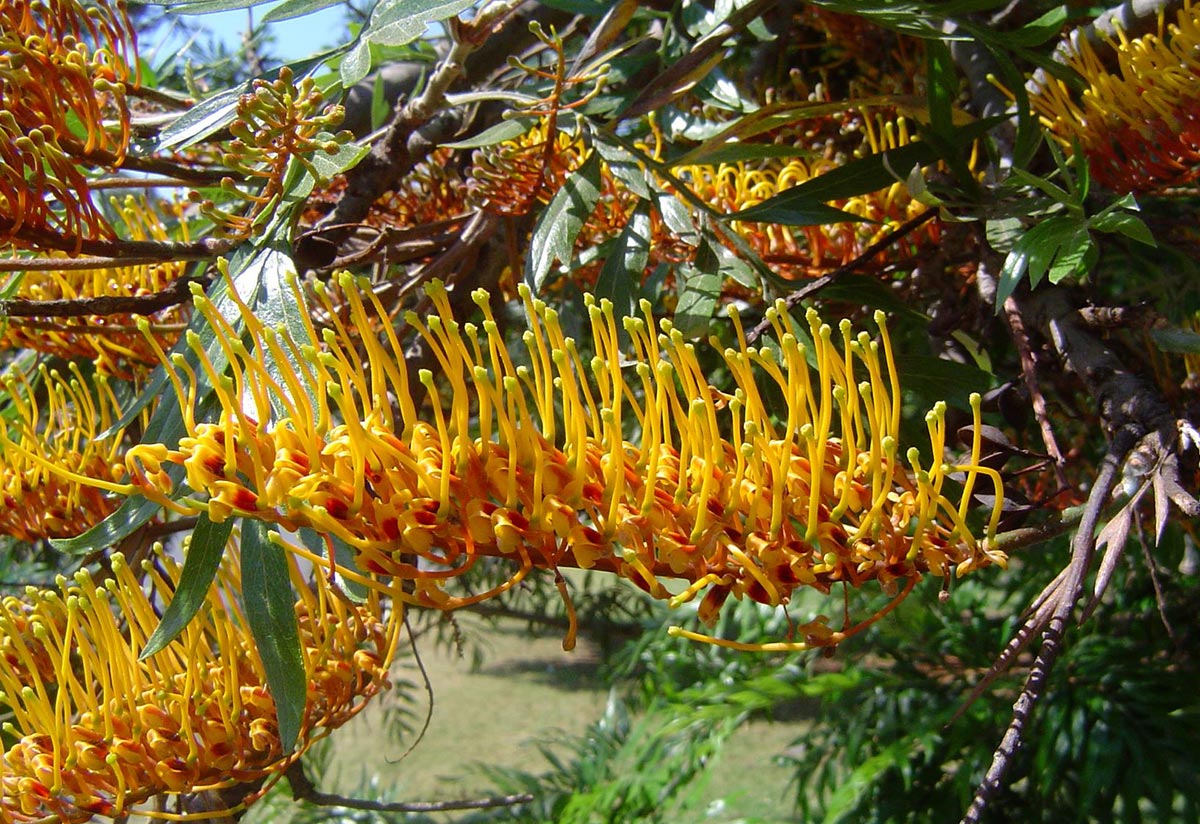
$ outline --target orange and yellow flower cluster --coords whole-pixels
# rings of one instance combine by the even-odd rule
[[[535,568],[605,568],[630,579],[654,595],[680,603],[703,594],[702,617],[711,622],[729,595],[781,606],[802,586],[826,592],[839,581],[857,588],[875,580],[891,593],[928,573],[942,577],[1004,559],[975,537],[967,522],[968,501],[982,477],[989,493],[1000,486],[996,472],[978,464],[979,445],[959,463],[946,457],[944,405],[929,413],[929,457],[899,450],[900,393],[885,326],[877,341],[843,323],[836,332],[809,312],[805,345],[773,309],[776,346],[750,347],[734,314],[735,343],[722,351],[731,386],[721,390],[707,381],[694,347],[668,322],[645,317],[617,320],[607,302],[588,302],[591,356],[564,333],[556,311],[524,295],[530,326],[516,352],[506,346],[485,292],[473,295],[483,315],[480,324],[456,321],[445,288],[434,282],[427,291],[434,310],[425,321],[410,313],[406,319],[438,362],[444,380],[406,373],[399,343],[371,292],[345,274],[339,281],[344,321],[322,290],[332,329],[308,332],[321,349],[264,327],[243,304],[248,345],[203,295],[195,303],[216,329],[233,377],[219,376],[199,345],[194,350],[222,405],[218,421],[199,422],[189,415],[199,377],[181,356],[173,359],[172,378],[182,402],[188,434],[175,449],[152,443],[132,448],[126,459],[133,490],[183,512],[205,512],[216,522],[236,515],[335,536],[354,549],[360,570],[415,582],[406,599],[449,609],[505,590]],[[445,586],[484,556],[508,558],[515,568],[508,582],[485,594],[455,599]],[[814,624],[803,646],[836,643],[842,634]],[[431,412],[422,418],[413,400],[417,382],[429,393]],[[165,471],[172,463],[186,468],[187,489],[177,489]],[[668,577],[686,581],[683,591],[668,590]],[[383,326],[385,343],[368,331]],[[961,487],[948,477],[964,472]]]
[[[99,376],[94,382],[94,394],[76,364],[72,361],[70,377],[41,367],[36,385],[14,371],[1,383],[11,406],[12,423],[0,422],[0,534],[24,541],[76,536],[100,521],[116,508],[118,501],[95,486],[63,476],[62,471],[102,481],[114,481],[122,475],[122,433],[105,434],[119,416],[119,408],[107,380]]]
[[[5,317],[0,335],[0,349],[29,349],[64,358],[81,358],[93,362],[100,373],[129,380],[158,363],[155,348],[148,344],[130,312],[69,318]],[[34,270],[23,272],[11,297],[34,301],[77,300],[89,298],[144,296],[160,292],[187,275],[187,262],[172,261],[153,264],[138,264],[89,269]],[[128,197],[122,202],[112,201],[113,211],[121,217],[122,235],[128,240],[169,242],[176,239],[155,209],[144,198]],[[172,346],[189,318],[191,309],[186,303],[167,307],[149,318],[158,344],[166,349]],[[183,241],[188,239],[188,225],[180,219],[178,231]]]
[[[278,774],[313,742],[350,719],[387,681],[387,671],[402,624],[398,610],[385,620],[376,595],[363,605],[349,604],[320,577],[306,582],[293,561],[292,578],[301,596],[296,607],[308,681],[307,705],[296,751],[282,751],[273,700],[266,688],[262,664],[246,629],[234,541],[201,610],[176,641],[144,660],[138,657],[159,621],[161,595],[173,591],[181,575],[177,564],[161,547],[135,570],[119,552],[108,557],[111,573],[101,579],[82,571],[51,590],[28,589],[24,598],[8,597],[0,601],[0,701],[9,714],[4,726],[6,749],[0,757],[0,823],[13,824],[42,821],[83,822],[95,816],[120,817],[137,811],[136,805],[156,795],[220,789]],[[154,596],[144,594],[147,581]]]
[[[1152,192],[1193,182],[1200,174],[1200,7],[1187,0],[1170,26],[1160,16],[1158,32],[1131,39],[1118,30],[1118,41],[1109,43],[1118,68],[1111,72],[1095,46],[1083,37],[1075,36],[1067,62],[1087,83],[1081,94],[1073,94],[1063,81],[1046,75],[1031,95],[1031,105],[1054,135],[1068,148],[1075,140],[1090,161],[1092,174],[1102,184],[1118,192]]]
[[[124,87],[137,70],[134,37],[123,4],[99,0],[88,7],[73,0],[47,0],[37,3],[0,1],[0,244],[34,245],[22,231],[26,226],[36,232],[51,232],[75,239],[111,236],[111,226],[91,200],[87,179],[76,163],[116,166],[122,161],[130,139],[130,115]]]

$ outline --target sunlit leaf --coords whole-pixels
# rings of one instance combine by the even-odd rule
[[[556,261],[567,262],[571,260],[574,244],[584,224],[594,210],[600,194],[600,166],[598,154],[593,153],[583,165],[569,176],[539,217],[532,236],[526,262],[525,281],[536,295],[540,293]]]

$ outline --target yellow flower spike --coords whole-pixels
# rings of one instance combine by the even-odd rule
[[[446,592],[445,584],[485,556],[508,557],[516,573],[488,596],[512,586],[534,567],[587,566],[622,574],[658,597],[671,597],[664,580],[682,577],[689,598],[703,594],[706,620],[729,594],[780,605],[800,586],[828,592],[837,581],[858,589],[876,580],[889,593],[951,563],[967,569],[995,560],[965,533],[962,499],[947,500],[943,485],[944,424],[934,417],[929,434],[937,456],[929,471],[897,461],[898,387],[885,327],[876,342],[841,323],[837,335],[814,314],[806,319],[815,344],[812,366],[778,307],[770,312],[781,346],[750,349],[736,320],[737,346],[722,351],[730,385],[713,387],[702,373],[695,345],[650,315],[618,322],[609,303],[586,299],[595,355],[587,360],[562,332],[557,314],[528,295],[529,333],[511,350],[493,316],[486,292],[471,295],[483,316],[476,326],[452,317],[447,293],[434,285],[432,314],[412,326],[447,378],[421,372],[430,408],[388,414],[375,409],[384,394],[399,401],[406,372],[392,337],[363,333],[388,323],[360,282],[335,277],[332,288],[316,287],[317,300],[350,319],[315,340],[292,341],[285,331],[230,350],[231,359],[254,359],[264,352],[302,354],[278,365],[297,374],[269,381],[250,363],[234,364],[248,382],[259,381],[267,401],[262,421],[245,421],[234,408],[222,409],[220,422],[171,450],[152,456],[161,463],[184,463],[233,443],[240,480],[197,472],[194,506],[218,517],[234,511],[292,528],[308,527],[346,541],[375,586],[413,580],[402,599],[450,609],[468,602]],[[275,397],[304,388],[327,426],[291,420],[306,408]],[[782,421],[769,415],[764,398],[780,395],[787,413]],[[833,643],[835,632],[812,629],[813,643]],[[412,563],[412,553],[441,565],[437,570]],[[618,350],[617,328],[629,335],[629,351]],[[977,455],[953,470],[971,473]],[[234,392],[224,392],[219,402],[233,405]]]
[[[1080,74],[1085,84],[1082,93],[1074,94],[1063,81],[1048,75],[1034,79],[1030,91],[1030,104],[1056,139],[1069,151],[1075,144],[1090,160],[1090,171],[1098,182],[1118,192],[1152,192],[1189,183],[1200,176],[1200,123],[1194,115],[1200,100],[1196,87],[1200,64],[1195,54],[1200,41],[1200,5],[1187,0],[1169,25],[1160,11],[1158,32],[1131,39],[1123,30],[1103,44],[1094,44],[1073,31],[1066,47],[1066,64]]]
[[[384,683],[400,627],[395,609],[386,628],[374,616],[380,614],[377,599],[361,607],[348,605],[329,592],[305,593],[297,607],[302,648],[312,684],[298,753],[285,756],[278,743],[273,704],[262,686],[263,675],[239,609],[236,547],[224,561],[205,605],[181,638],[148,661],[138,661],[138,646],[107,642],[144,612],[157,623],[151,603],[122,557],[114,556],[114,578],[101,590],[85,572],[58,583],[59,590],[5,599],[0,607],[0,637],[13,638],[16,624],[35,625],[45,650],[55,659],[56,692],[51,696],[37,677],[28,685],[14,684],[12,670],[0,667],[0,690],[14,713],[7,728],[10,744],[0,758],[0,819],[21,821],[52,815],[63,821],[85,821],[98,812],[112,818],[124,815],[151,796],[165,792],[189,792],[226,785],[231,775],[244,782],[277,775],[314,740],[356,713]],[[163,554],[158,556],[173,588],[181,570]],[[348,682],[337,676],[348,661],[361,675]],[[293,583],[306,585],[292,565]],[[101,591],[114,589],[111,607]],[[139,672],[141,680],[129,680],[129,672]],[[102,684],[99,697],[91,691]]]

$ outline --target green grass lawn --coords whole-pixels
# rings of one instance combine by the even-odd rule
[[[433,689],[434,709],[427,733],[411,753],[401,758],[415,737],[413,733],[396,740],[384,734],[397,701],[394,693],[385,694],[332,738],[332,767],[319,781],[324,790],[351,793],[369,781],[393,800],[424,801],[469,798],[490,794],[489,783],[473,766],[480,763],[540,772],[549,766],[537,747],[538,742],[578,734],[603,714],[608,692],[597,675],[599,662],[596,646],[583,637],[574,653],[563,653],[558,635],[529,636],[523,624],[508,620],[491,627],[471,615],[458,616],[468,643],[482,644],[483,662],[474,668],[469,654],[461,654],[449,645],[424,638],[418,646]],[[791,772],[773,761],[808,725],[807,719],[777,723],[750,721],[729,740],[710,769],[704,798],[708,813],[704,821],[731,822],[745,819],[769,822],[790,821]],[[408,706],[419,715],[408,722],[419,727],[429,703],[411,654],[400,661],[394,670],[396,680],[415,683],[406,688],[417,700]]]

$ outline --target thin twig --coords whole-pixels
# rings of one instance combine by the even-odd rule
[[[66,252],[70,254],[110,259],[106,265],[130,265],[128,261],[149,262],[160,262],[209,259],[229,253],[240,241],[220,238],[206,238],[188,242],[146,241],[82,238],[61,234],[49,229],[28,225],[19,226],[10,218],[0,215],[0,237],[10,238],[40,249]],[[33,260],[24,260],[18,270],[35,268]],[[9,265],[8,271],[13,271],[18,258],[0,261]],[[87,268],[104,268],[93,265]]]
[[[448,811],[490,809],[528,803],[534,800],[533,794],[522,793],[482,798],[435,802],[381,802],[354,798],[318,791],[305,772],[302,761],[297,760],[285,771],[292,788],[294,799],[307,801],[319,806],[331,806],[378,812],[427,813]]]
[[[93,191],[109,189],[138,189],[172,187],[185,187],[191,184],[176,177],[166,176],[154,176],[135,178],[118,176],[97,179],[88,182],[88,188]]]
[[[857,257],[827,274],[817,278],[789,294],[784,300],[786,306],[789,310],[812,295],[835,282],[839,278],[856,270],[895,242],[913,231],[936,215],[936,209],[928,209],[890,231],[869,246]],[[769,319],[764,319],[747,334],[747,341],[752,344],[771,327]]]
[[[1023,381],[1029,396],[1035,418],[1039,426],[1047,454],[1053,459],[1056,478],[1060,488],[1067,488],[1068,482],[1065,473],[1065,460],[1058,446],[1054,432],[1050,423],[1046,402],[1037,380],[1036,364],[1022,317],[1020,307],[1014,296],[1008,296],[1003,305],[1003,314],[1019,356]]]

